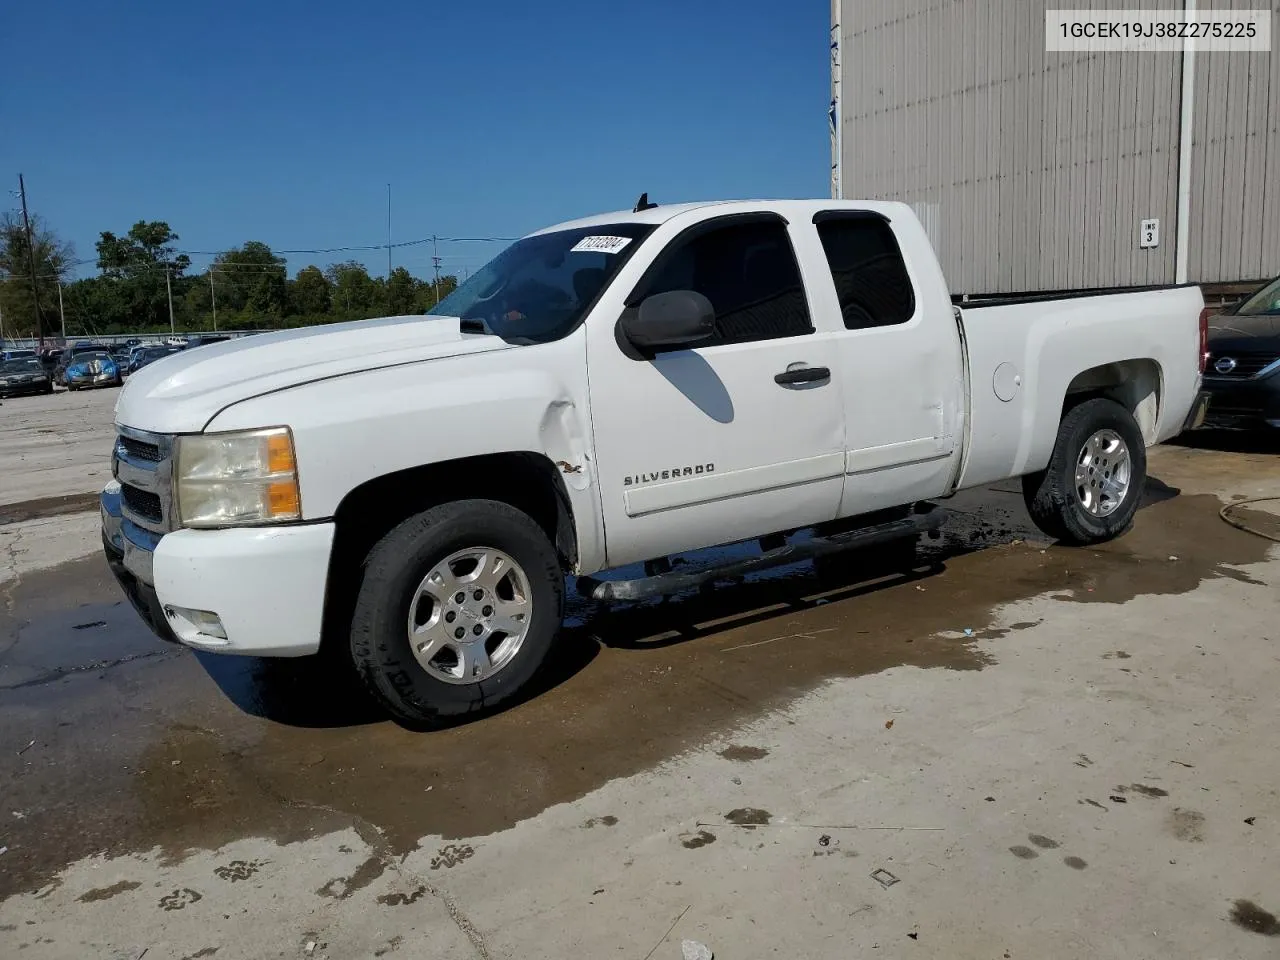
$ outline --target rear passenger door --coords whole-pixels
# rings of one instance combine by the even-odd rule
[[[709,299],[716,313],[713,338],[643,356],[630,349],[620,331],[620,313],[593,317],[588,329],[588,364],[593,430],[610,566],[617,565],[834,519],[844,483],[843,406],[834,373],[834,334],[816,334],[787,223],[778,214],[752,213],[707,219],[671,237],[625,297],[624,314],[655,293],[692,290]]]
[[[839,310],[842,332],[836,335],[837,365],[846,410],[846,475],[840,515],[850,516],[948,493],[962,445],[964,391],[962,349],[949,301],[916,297],[917,289],[889,219],[878,213],[843,210],[818,213],[813,220],[831,275],[835,296],[826,306]]]

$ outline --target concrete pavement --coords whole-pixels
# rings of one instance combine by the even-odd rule
[[[110,478],[110,458],[113,439],[114,406],[120,389],[103,388],[94,390],[71,392],[60,390],[51,395],[11,398],[0,404],[0,464],[4,465],[0,488],[0,517],[5,505],[96,493]]]
[[[1234,498],[1280,494],[1275,454],[1168,448],[1152,451],[1149,501],[1130,536],[1094,551],[1057,548],[1035,540],[1010,486],[953,499],[946,538],[925,556],[919,575],[825,591],[803,567],[698,596],[607,611],[581,606],[539,696],[493,717],[433,734],[415,734],[385,722],[340,677],[311,665],[202,657],[153,641],[122,602],[97,556],[9,579],[10,608],[0,613],[0,858],[0,955],[30,957],[559,957],[570,956],[679,957],[681,937],[705,941],[719,957],[1270,957],[1278,949],[1280,777],[1274,750],[1280,670],[1280,564],[1268,542],[1225,525],[1217,509]],[[1241,515],[1266,530],[1278,521],[1259,507]]]

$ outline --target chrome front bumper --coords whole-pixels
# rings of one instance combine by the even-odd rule
[[[172,493],[173,438],[117,426],[117,441],[112,456],[113,479],[100,494],[100,511],[104,549],[109,566],[126,595],[141,617],[160,638],[170,641],[177,641],[159,602],[155,588],[154,556],[161,539],[174,528]]]
[[[120,482],[113,480],[107,484],[100,496],[100,509],[103,539],[119,556],[124,568],[140,581],[154,587],[153,556],[161,535],[140,527],[124,515]]]
[[[160,537],[139,528],[122,515],[120,484],[112,480],[100,494],[103,546],[108,566],[137,613],[158,637],[169,642],[179,642],[168,623],[155,590],[152,558]]]

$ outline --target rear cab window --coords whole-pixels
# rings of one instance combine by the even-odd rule
[[[816,214],[814,221],[834,283],[845,328],[853,330],[896,325],[908,322],[915,314],[914,290],[896,237],[888,221],[876,213],[828,211]]]

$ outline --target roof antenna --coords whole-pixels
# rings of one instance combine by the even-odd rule
[[[640,212],[649,209],[655,208],[659,205],[649,202],[647,192],[642,193],[633,210],[633,212]]]

